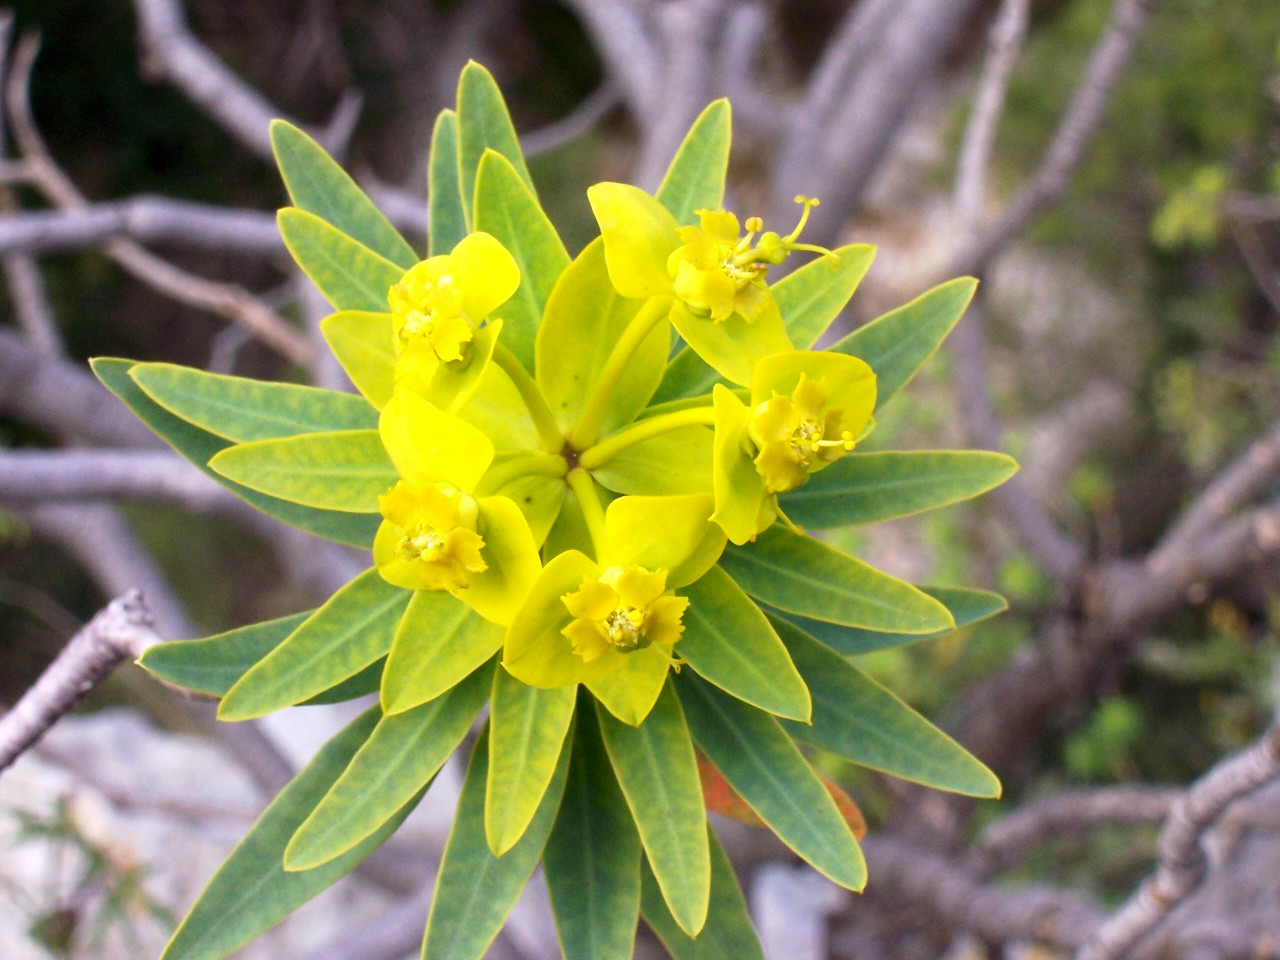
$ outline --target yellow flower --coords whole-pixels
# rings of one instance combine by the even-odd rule
[[[513,295],[520,283],[520,271],[513,257],[494,236],[478,231],[461,240],[449,254],[432,257],[411,267],[388,292],[396,357],[394,378],[398,384],[407,380],[422,395],[437,399],[430,391],[431,381],[442,364],[466,368],[471,362],[473,353],[480,353],[482,369],[492,351],[493,330],[478,344],[473,344],[490,314]],[[472,388],[483,371],[477,368],[466,379],[466,385]],[[482,329],[497,328],[501,321],[492,320]]]
[[[479,509],[476,499],[445,482],[417,488],[402,480],[379,499],[380,512],[391,527],[389,539],[394,540],[396,554],[411,564],[423,587],[429,590],[463,591],[468,585],[468,573],[482,573],[489,568],[481,553],[486,542],[476,531]]]
[[[686,597],[664,596],[668,571],[661,569],[653,572],[637,566],[610,566],[597,576],[586,578],[577,592],[564,595],[561,600],[575,620],[560,631],[571,641],[574,652],[586,662],[594,661],[611,648],[627,653],[646,648],[655,643],[669,648],[679,639],[684,629],[681,618],[689,602]]]
[[[721,384],[714,388],[715,432],[713,462],[714,521],[722,527],[731,542],[741,545],[751,540],[781,515],[776,496],[800,487],[816,472],[848,453],[871,427],[876,397],[876,375],[863,360],[839,353],[796,351],[766,357],[757,364],[752,377],[749,406]]]
[[[808,481],[809,475],[854,448],[857,438],[853,431],[844,428],[842,408],[827,407],[831,389],[825,377],[811,381],[802,371],[798,384],[789,396],[774,392],[772,398],[756,405],[747,429],[748,436],[758,450],[754,462],[770,493],[782,493],[795,489]],[[859,428],[866,426],[864,419]]]

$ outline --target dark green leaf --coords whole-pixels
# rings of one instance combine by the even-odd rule
[[[696,743],[729,784],[785,844],[827,877],[851,890],[860,890],[866,882],[866,868],[860,847],[828,791],[775,718],[713,688],[693,675],[683,674],[677,686]]]
[[[231,446],[230,442],[199,428],[172,414],[148,397],[130,377],[129,373],[137,364],[133,361],[110,358],[95,358],[90,364],[101,382],[153,431],[180,454],[233,493],[263,512],[292,525],[331,540],[360,547],[370,547],[379,521],[378,517],[309,508],[262,494],[223,478],[208,468],[207,463],[214,455]]]
[[[319,217],[373,251],[406,269],[418,261],[417,254],[348,174],[307,134],[282,119],[271,123],[270,134],[276,160],[294,205]]]
[[[929,721],[832,650],[785,621],[776,620],[777,629],[808,684],[814,700],[812,724],[783,723],[793,736],[824,748],[855,763],[936,788],[979,797],[999,797],[1001,784],[990,770]]]

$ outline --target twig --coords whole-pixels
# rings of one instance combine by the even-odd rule
[[[660,108],[660,94],[663,63],[658,39],[651,24],[646,21],[639,4],[628,0],[561,0],[565,5],[574,11],[591,38],[593,47],[606,63],[608,73],[619,86],[620,95],[626,100],[632,114],[641,125],[648,123],[653,113]]]
[[[131,240],[117,239],[105,241],[104,252],[134,276],[175,300],[204,309],[246,326],[261,340],[294,362],[306,365],[310,358],[310,346],[304,336],[289,326],[275,313],[238,285],[209,281],[179,269]],[[31,115],[29,103],[29,81],[40,43],[37,36],[29,33],[18,43],[6,92],[6,102],[14,136],[28,165],[32,182],[51,202],[64,209],[81,210],[88,206],[87,200],[55,163]]]
[[[1158,785],[1125,784],[1111,787],[1071,790],[1026,805],[994,821],[985,828],[970,850],[967,859],[982,877],[988,877],[1012,866],[1032,847],[1062,834],[1081,831],[1103,825],[1153,823],[1164,819],[1174,801],[1183,792],[1178,788]]]
[[[224,512],[239,513],[235,506],[240,505],[247,514],[251,509],[184,460],[171,453],[146,449],[99,450],[89,449],[0,451],[0,500],[150,500],[175,503],[198,513]]]
[[[997,942],[1030,941],[1068,949],[1078,948],[1103,916],[1097,905],[1073,892],[1041,886],[1010,890],[989,886],[954,862],[899,838],[872,834],[863,841],[870,875],[874,878],[869,893],[884,896],[910,908],[926,910],[932,925],[942,924],[949,930],[966,931]]]
[[[1280,423],[1276,423],[1266,435],[1252,444],[1244,454],[1226,468],[1204,489],[1176,523],[1165,533],[1147,561],[1149,567],[1158,572],[1173,563],[1173,559],[1188,549],[1192,542],[1227,519],[1230,514],[1268,486],[1280,472]]]
[[[963,226],[975,224],[986,195],[987,176],[997,128],[1003,109],[1009,81],[1018,58],[1027,27],[1029,0],[1004,0],[990,30],[988,51],[969,120],[966,126],[958,158],[955,191],[956,216]]]
[[[566,115],[521,137],[521,146],[526,156],[531,157],[548,152],[582,136],[594,127],[617,106],[622,96],[612,79],[606,78],[592,93],[582,100]]]
[[[1137,39],[1159,0],[1117,0],[1108,23],[1094,48],[1084,74],[1052,138],[1039,167],[1002,214],[992,223],[982,228],[975,241],[958,252],[949,274],[982,274],[994,255],[1024,230],[1029,223],[1064,193],[1091,137],[1104,116],[1112,92],[1128,64]]]
[[[134,591],[114,600],[73,637],[37,681],[0,720],[0,772],[44,734],[55,721],[68,712],[92,689],[128,659],[137,659],[149,646],[162,641],[153,628],[153,620],[140,592]]]
[[[1271,727],[1255,745],[1216,764],[1174,803],[1160,834],[1157,870],[1119,910],[1100,927],[1077,954],[1077,960],[1116,960],[1124,956],[1199,884],[1205,873],[1207,860],[1202,844],[1205,834],[1232,802],[1280,777],[1280,727]]]
[[[0,254],[44,254],[76,251],[101,245],[108,240],[123,236],[145,243],[158,242],[189,249],[276,256],[285,250],[272,216],[252,210],[235,210],[161,197],[141,196],[133,198],[53,211],[29,212],[7,212],[0,219]]]
[[[190,33],[179,2],[175,0],[133,0],[137,17],[143,74],[152,79],[166,79],[181,91],[238,142],[268,162],[273,161],[268,127],[271,120],[284,115],[252,87],[236,75]]]

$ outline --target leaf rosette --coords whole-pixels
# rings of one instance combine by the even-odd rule
[[[321,330],[359,395],[210,374],[163,364],[98,359],[93,368],[108,387],[173,448],[257,508],[306,531],[370,551],[371,568],[309,614],[152,648],[141,662],[164,679],[223,698],[220,717],[240,720],[291,705],[378,694],[378,702],[323,749],[263,815],[196,902],[167,948],[165,960],[223,958],[359,863],[411,810],[489,699],[487,727],[473,749],[425,931],[424,958],[481,958],[538,862],[543,862],[566,958],[628,958],[641,915],[678,959],[719,943],[761,957],[734,876],[705,818],[708,807],[763,825],[834,881],[858,890],[866,881],[854,801],[816,771],[792,738],[888,774],[971,795],[998,796],[996,778],[957,744],[859,670],[850,655],[947,633],[1000,611],[1003,601],[982,591],[909,585],[801,531],[914,514],[975,496],[1003,482],[1016,466],[1002,454],[962,451],[862,452],[877,409],[913,377],[965,311],[974,282],[946,283],[818,353],[807,350],[844,308],[871,262],[872,248],[854,244],[828,252],[798,240],[813,200],[785,236],[721,208],[731,132],[728,101],[713,102],[694,123],[654,196],[624,184],[599,183],[586,191],[602,234],[571,258],[539,201],[500,93],[488,71],[471,63],[435,127],[428,170],[431,229],[427,256],[412,248],[333,160],[300,130],[277,122],[271,136],[292,204],[279,215],[287,248],[336,309]],[[816,256],[772,285],[768,270],[801,250]]]

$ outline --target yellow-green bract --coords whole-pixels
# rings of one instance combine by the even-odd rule
[[[820,352],[808,350],[851,298],[874,253],[863,244],[822,251],[799,240],[812,199],[786,235],[721,208],[730,139],[730,104],[712,102],[689,131],[656,195],[613,182],[586,189],[602,234],[571,258],[539,201],[500,93],[482,66],[466,66],[456,106],[437,121],[429,164],[430,256],[413,249],[324,151],[297,128],[277,122],[271,139],[293,204],[279,215],[287,248],[335,307],[322,332],[359,395],[207,374],[166,364],[95,360],[101,380],[172,447],[257,508],[317,535],[369,549],[371,567],[312,613],[150,649],[142,663],[160,677],[222,698],[221,717],[242,720],[288,705],[378,694],[378,702],[320,752],[268,809],[194,905],[165,952],[166,960],[223,958],[353,867],[397,827],[490,700],[487,726],[474,748],[425,927],[424,958],[480,959],[537,863],[543,862],[566,958],[626,959],[642,915],[678,959],[719,943],[761,957],[732,873],[707,823],[701,777],[712,768],[768,828],[825,875],[855,890],[867,881],[854,826],[791,737],[888,774],[975,796],[998,796],[998,781],[962,748],[861,672],[846,655],[942,634],[1000,611],[1002,600],[977,590],[912,586],[822,542],[803,530],[901,517],[971,498],[1003,482],[1016,466],[1000,453],[958,451],[862,452],[877,409],[908,382],[962,315],[975,286],[965,278],[941,285]],[[769,271],[791,256],[812,257],[776,284]]]

